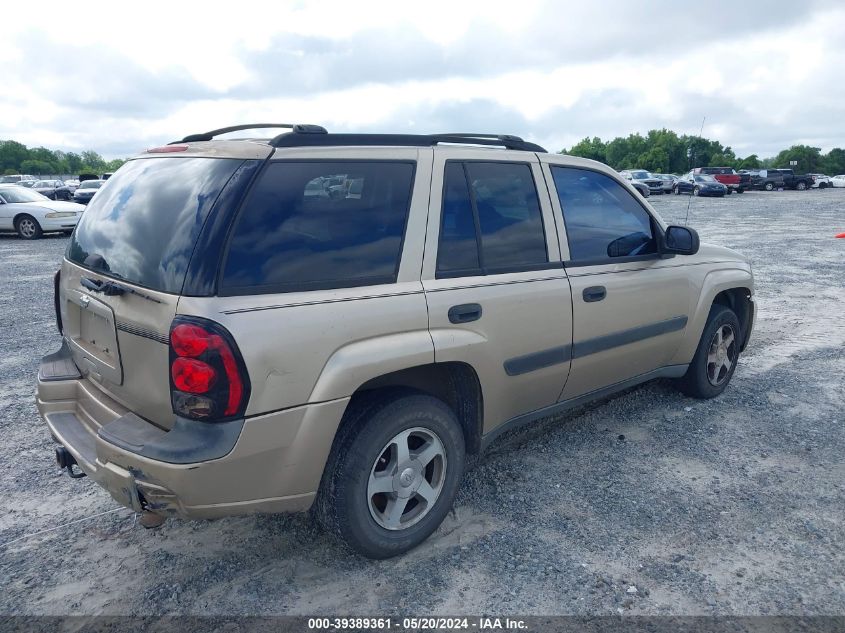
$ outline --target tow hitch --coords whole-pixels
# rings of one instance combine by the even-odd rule
[[[62,446],[60,446],[55,449],[55,454],[56,462],[60,469],[68,470],[67,471],[70,477],[75,479],[84,477],[87,475],[80,470],[79,472],[74,471],[73,466],[77,465],[76,460],[70,452]]]

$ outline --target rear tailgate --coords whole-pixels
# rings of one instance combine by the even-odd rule
[[[109,296],[100,292],[94,292],[84,284],[108,284],[113,280],[65,260],[62,267],[59,296],[64,336],[76,364],[84,378],[107,396],[126,408],[164,428],[171,428],[173,417],[170,405],[167,344],[169,325],[175,315],[178,296],[125,285],[142,292],[144,296],[126,292]]]
[[[75,362],[85,380],[91,409],[116,410],[122,407],[167,430],[175,422],[170,399],[168,336],[194,251],[207,217],[224,187],[245,161],[239,158],[217,158],[186,156],[136,159],[121,167],[101,188],[82,217],[69,245],[61,274],[58,299],[63,325],[63,334]]]

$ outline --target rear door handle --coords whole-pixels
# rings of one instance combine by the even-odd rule
[[[480,304],[474,303],[455,305],[449,309],[448,314],[449,321],[454,324],[460,324],[475,321],[480,319],[482,315],[482,308]]]
[[[603,300],[606,296],[607,292],[605,286],[592,286],[584,289],[582,295],[585,302],[597,302]]]

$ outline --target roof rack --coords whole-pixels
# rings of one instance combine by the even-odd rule
[[[309,124],[264,123],[257,123],[253,124],[245,124],[226,127],[203,133],[192,134],[185,137],[179,141],[174,141],[169,144],[203,141],[210,141],[215,137],[226,133],[251,129],[274,128],[290,128],[295,133],[305,134],[312,133],[324,134],[328,132],[321,126]]]
[[[428,147],[440,144],[466,144],[499,147],[516,150],[546,153],[545,149],[538,145],[524,140],[516,136],[506,135],[464,133],[430,134],[356,134],[342,133],[330,134],[322,128],[318,131],[302,131],[295,127],[291,132],[278,135],[270,141],[270,145],[276,148],[310,146],[401,146]]]
[[[287,128],[292,131],[277,135],[268,142],[272,147],[326,146],[401,146],[428,147],[440,144],[465,144],[498,147],[515,150],[546,153],[545,149],[538,145],[524,140],[517,136],[480,133],[408,134],[363,134],[343,133],[329,134],[323,126],[309,124],[260,123],[224,127],[204,133],[192,134],[170,144],[204,141],[209,141],[220,135],[241,130],[269,128]]]

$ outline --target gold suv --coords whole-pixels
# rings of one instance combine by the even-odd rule
[[[43,359],[38,376],[37,406],[57,443],[57,462],[75,477],[89,476],[151,525],[169,516],[204,518],[259,512],[315,511],[324,524],[362,555],[379,558],[399,554],[427,539],[447,514],[460,483],[467,453],[478,453],[502,432],[655,378],[674,378],[691,397],[709,398],[723,392],[749,339],[755,316],[752,273],[747,259],[726,248],[701,244],[693,228],[668,226],[625,180],[604,164],[555,154],[515,136],[330,134],[317,125],[296,125],[272,139],[215,140],[220,133],[263,126],[227,127],[147,151],[122,166],[102,187],[79,222],[54,281],[61,349]]]

